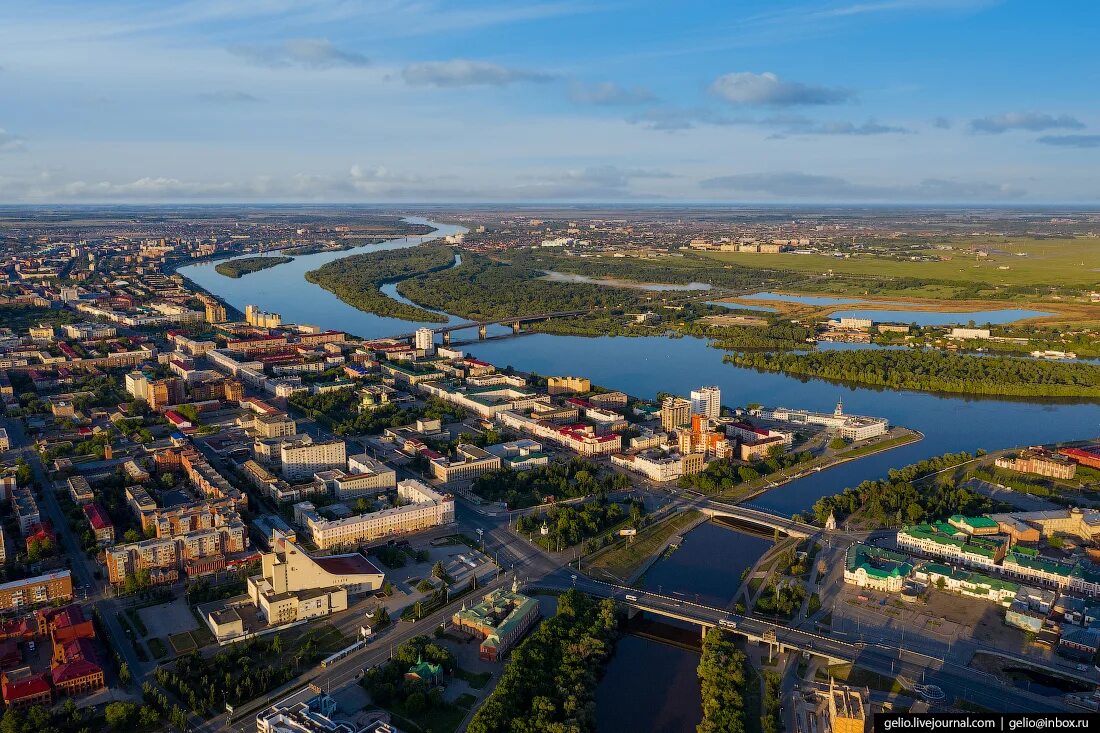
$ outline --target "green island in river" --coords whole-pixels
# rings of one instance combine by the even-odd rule
[[[738,366],[865,385],[948,393],[1025,397],[1100,397],[1100,366],[1077,362],[1055,362],[999,356],[967,356],[932,350],[854,350],[803,353],[775,352],[738,353],[727,355],[724,360]]]
[[[343,301],[356,308],[382,316],[414,321],[446,323],[446,317],[429,310],[395,300],[382,293],[380,289],[384,284],[451,267],[455,260],[454,252],[446,245],[430,243],[411,248],[378,251],[341,258],[306,273],[306,279],[333,293]]]
[[[253,256],[219,262],[215,267],[215,271],[224,276],[236,279],[248,274],[280,265],[292,261],[293,257],[281,256]]]

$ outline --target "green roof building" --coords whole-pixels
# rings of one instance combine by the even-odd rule
[[[537,620],[540,614],[539,604],[536,600],[518,593],[518,586],[514,583],[512,590],[499,589],[486,594],[479,603],[469,608],[464,607],[454,615],[452,621],[458,628],[483,638],[478,654],[484,661],[498,661],[522,636]]]

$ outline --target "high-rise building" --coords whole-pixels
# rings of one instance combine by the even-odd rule
[[[414,348],[420,351],[430,352],[434,347],[434,331],[430,328],[419,328],[415,331],[414,340]]]
[[[715,386],[705,386],[690,392],[691,410],[692,414],[701,415],[708,418],[715,419],[720,418],[721,406],[721,392],[719,387]]]
[[[221,323],[226,321],[227,317],[226,308],[220,303],[210,300],[205,303],[205,320],[210,323]]]
[[[691,414],[692,403],[682,398],[673,396],[668,396],[662,404],[660,413],[662,426],[666,431],[673,430],[678,427],[689,423]]]
[[[276,328],[280,327],[282,323],[280,314],[262,311],[258,306],[251,304],[247,304],[245,310],[246,322],[250,325],[259,328]]]

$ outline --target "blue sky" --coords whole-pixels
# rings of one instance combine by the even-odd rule
[[[0,5],[0,202],[216,201],[447,202],[477,201],[726,202],[1099,203],[1100,190],[1100,58],[1094,51],[1100,11],[1094,3],[977,0],[641,1],[232,0],[51,2]]]

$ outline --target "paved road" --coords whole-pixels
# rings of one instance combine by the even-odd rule
[[[992,709],[1008,712],[1035,712],[1067,710],[1061,699],[1044,697],[1026,692],[992,676],[961,664],[927,655],[916,649],[904,648],[898,645],[854,643],[804,630],[790,628],[753,617],[731,613],[725,610],[638,589],[595,581],[562,569],[548,575],[538,582],[538,588],[561,589],[574,587],[593,596],[611,598],[624,603],[638,604],[718,625],[722,620],[735,623],[738,632],[747,632],[758,639],[767,631],[774,631],[776,640],[786,646],[801,649],[813,654],[844,660],[875,672],[893,677],[903,676],[912,681],[935,684],[952,693]]]
[[[55,529],[68,559],[76,584],[87,590],[88,598],[99,611],[101,619],[110,637],[107,646],[116,650],[128,667],[134,680],[139,680],[145,666],[139,660],[116,617],[119,607],[116,601],[107,598],[105,593],[106,583],[95,579],[95,563],[87,557],[73,533],[59,505],[56,494],[39,457],[25,434],[21,420],[5,420],[4,424],[8,432],[16,457],[23,457],[29,464],[41,489],[40,495],[47,514]]]

